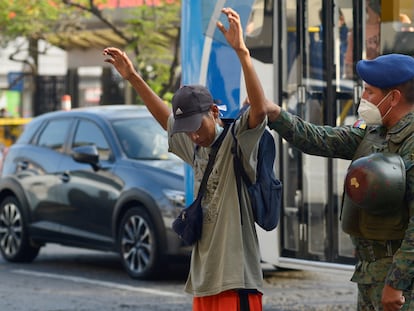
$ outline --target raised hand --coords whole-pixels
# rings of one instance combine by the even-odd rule
[[[104,61],[112,64],[124,79],[129,80],[129,79],[135,72],[134,66],[133,65],[131,61],[126,54],[126,53],[117,48],[112,47],[108,47],[103,50],[103,55],[106,55],[111,57],[105,59]]]
[[[103,55],[108,56],[104,61],[113,65],[123,78],[129,82],[143,101],[151,113],[164,129],[167,129],[167,124],[169,116],[171,112],[169,107],[164,102],[150,87],[136,71],[131,61],[128,57],[125,52],[117,48],[111,47],[103,49]]]
[[[228,18],[229,26],[227,30],[220,21],[217,22],[217,26],[224,36],[229,44],[237,52],[243,51],[244,53],[247,49],[244,41],[242,28],[239,15],[237,12],[230,8],[223,8],[222,11]]]

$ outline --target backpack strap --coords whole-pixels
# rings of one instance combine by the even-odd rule
[[[233,155],[233,161],[234,171],[236,182],[238,196],[241,221],[241,225],[243,225],[243,219],[241,205],[241,188],[242,178],[248,188],[249,187],[253,184],[245,171],[243,166],[241,157],[239,155],[239,148],[238,141],[236,137],[234,128],[235,126],[235,122],[233,122],[231,126],[231,131],[233,139],[233,144],[231,150],[231,151]]]
[[[250,187],[252,184],[252,182],[244,169],[243,163],[242,162],[242,158],[239,154],[241,153],[236,135],[235,134],[234,127],[234,123],[231,129],[231,131],[233,138],[233,145],[232,152],[234,156],[235,168],[236,169],[237,167],[237,170],[235,170],[236,177],[240,175],[245,183],[246,183],[247,187]]]

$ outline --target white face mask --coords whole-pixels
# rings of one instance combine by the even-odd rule
[[[222,127],[216,122],[215,125],[215,129],[216,135],[215,140],[219,137],[222,132],[223,132],[224,128]]]
[[[387,116],[391,110],[392,108],[391,106],[386,113],[382,118],[379,108],[380,106],[388,96],[391,93],[388,93],[380,102],[378,105],[375,105],[369,101],[365,99],[361,98],[360,103],[358,110],[358,113],[360,117],[364,120],[367,125],[382,125],[383,123],[383,118]]]
[[[220,126],[216,121],[215,124],[215,137],[211,145],[210,144],[210,148],[218,138],[222,132],[223,132],[224,128]]]

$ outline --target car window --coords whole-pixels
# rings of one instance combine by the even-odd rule
[[[102,131],[95,123],[85,120],[81,120],[78,125],[76,130],[75,135],[73,142],[72,147],[73,148],[86,145],[95,145],[98,149],[100,160],[109,160],[111,154],[109,146]]]
[[[153,118],[150,117],[146,118],[137,118],[113,121],[113,125],[114,129],[125,153],[129,158],[138,159],[151,159],[155,160],[164,159],[168,159],[172,157],[170,153],[168,153],[168,141],[166,132]]]
[[[49,148],[55,151],[59,152],[63,152],[64,142],[69,129],[71,123],[71,119],[64,120],[61,119],[49,121],[45,127],[40,134],[38,140],[38,146]]]

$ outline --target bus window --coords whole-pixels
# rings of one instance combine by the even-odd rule
[[[273,1],[265,0],[255,0],[246,28],[246,44],[250,51],[253,58],[257,59],[265,63],[272,63],[273,28]]]
[[[253,5],[252,11],[247,24],[246,28],[246,32],[245,32],[247,37],[256,37],[260,35],[263,29],[264,19],[264,0],[256,0],[254,4]]]
[[[382,54],[399,53],[410,55],[414,55],[414,26],[413,22],[414,14],[414,5],[413,1],[407,0],[387,1],[375,0],[365,0],[365,9],[363,16],[364,25],[362,59],[372,59]],[[348,47],[345,56],[345,78],[351,78],[355,76],[355,64],[360,58],[353,56],[355,35],[351,32],[348,38]]]
[[[410,55],[414,55],[414,5],[413,1],[407,0],[400,0],[389,3],[383,0],[382,7],[381,43],[383,54],[394,53],[400,53]]]

